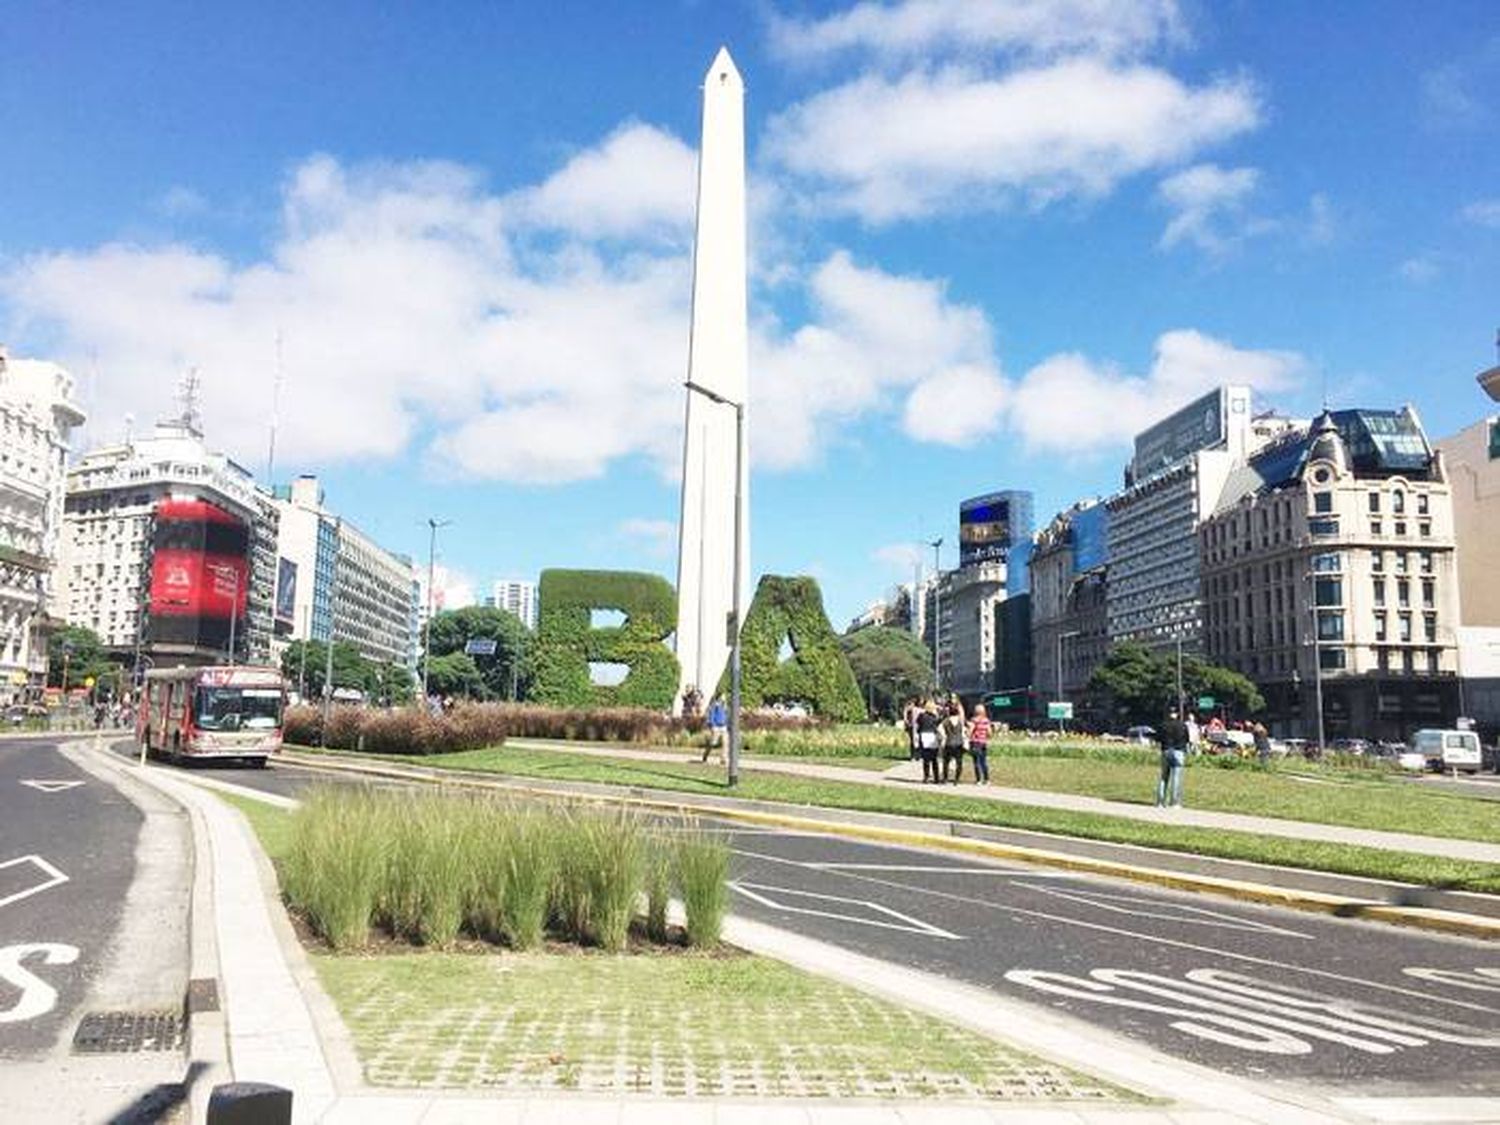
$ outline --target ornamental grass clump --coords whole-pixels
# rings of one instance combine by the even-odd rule
[[[728,900],[729,844],[721,837],[707,833],[694,826],[683,832],[678,838],[676,852],[677,882],[686,913],[686,935],[689,946],[712,947],[720,941]]]
[[[615,813],[596,812],[584,819],[582,832],[587,854],[590,911],[588,938],[607,951],[618,952],[624,949],[644,886],[647,843],[638,816],[623,809]]]
[[[381,884],[386,860],[381,836],[374,830],[377,817],[374,798],[366,793],[338,793],[314,790],[293,818],[292,844],[282,866],[281,878],[286,897],[300,908],[309,925],[336,950],[356,949],[366,943]]]
[[[648,939],[659,944],[668,941],[668,910],[672,887],[673,861],[672,841],[659,833],[647,835],[644,859],[644,875],[646,902],[645,928]]]
[[[420,793],[384,797],[390,840],[382,899],[385,922],[392,935],[441,948],[451,946],[458,936],[470,898],[471,864],[465,849],[466,803],[438,794]]]
[[[545,814],[529,809],[513,809],[504,827],[504,867],[501,891],[500,928],[506,941],[518,952],[533,949],[541,944],[544,936],[557,868],[557,856],[553,847],[549,821],[556,817],[552,810]]]

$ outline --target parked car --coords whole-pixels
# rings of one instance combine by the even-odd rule
[[[1124,736],[1126,741],[1132,743],[1140,745],[1152,745],[1156,743],[1157,732],[1155,728],[1148,725],[1141,725],[1128,728]]]
[[[4,711],[4,721],[13,726],[19,726],[29,721],[44,720],[48,717],[48,710],[41,705],[33,704],[13,704]]]
[[[1410,746],[1411,751],[1422,755],[1428,769],[1478,773],[1481,767],[1482,755],[1478,735],[1473,731],[1426,729],[1415,732],[1411,737]]]
[[[1372,745],[1368,740],[1360,738],[1340,738],[1332,741],[1329,745],[1330,751],[1358,756],[1362,756],[1371,752]]]

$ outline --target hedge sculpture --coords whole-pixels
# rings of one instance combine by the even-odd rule
[[[742,704],[748,708],[778,701],[806,703],[818,717],[836,721],[857,721],[865,718],[865,707],[854,675],[826,615],[818,583],[810,577],[784,577],[768,575],[761,578],[741,633],[742,669]],[[785,663],[779,659],[783,639],[789,639],[793,654]],[[728,698],[729,682],[727,670],[718,690]]]
[[[635,706],[663,710],[671,707],[678,684],[678,664],[674,654],[663,642],[676,628],[676,595],[671,585],[663,578],[649,573],[550,569],[540,574],[538,631],[535,643],[535,677],[532,696],[536,701],[557,706]],[[589,668],[591,661],[629,665],[630,670],[621,684],[610,686],[593,684]],[[619,627],[592,628],[590,615],[594,609],[620,611],[626,617]]]

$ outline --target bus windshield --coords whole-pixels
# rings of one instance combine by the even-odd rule
[[[281,719],[282,692],[273,688],[197,687],[194,698],[194,723],[199,729],[208,731],[269,730],[279,728]]]

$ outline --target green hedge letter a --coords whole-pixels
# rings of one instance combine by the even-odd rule
[[[540,574],[538,634],[536,644],[536,674],[533,695],[538,701],[557,706],[634,706],[663,710],[672,706],[678,684],[678,661],[664,641],[676,628],[676,597],[671,584],[659,576],[648,573],[550,569]],[[590,678],[590,663],[623,664],[630,670],[618,685],[595,685]],[[616,627],[592,628],[593,610],[615,610],[625,615],[624,623]]]
[[[857,721],[866,713],[856,679],[827,618],[817,581],[809,577],[784,577],[768,575],[761,578],[742,631],[742,701],[747,708],[778,701],[807,703],[817,716],[836,721]],[[784,662],[779,659],[783,640],[789,641],[793,656]],[[719,690],[727,691],[727,675]]]

